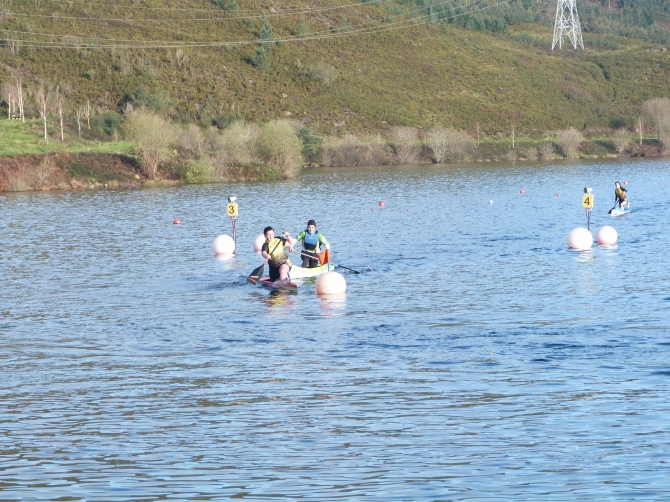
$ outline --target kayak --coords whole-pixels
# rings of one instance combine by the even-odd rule
[[[622,212],[621,208],[619,206],[615,206],[611,211],[610,214],[613,216],[618,216],[630,213],[631,211],[630,204],[627,204]]]
[[[274,291],[296,293],[298,292],[298,285],[291,281],[279,281],[271,282],[269,276],[265,276],[260,279],[260,284]]]
[[[327,264],[312,268],[295,267],[297,266],[292,267],[289,273],[290,280],[299,279],[319,276],[324,273],[334,271],[336,264],[332,263]]]

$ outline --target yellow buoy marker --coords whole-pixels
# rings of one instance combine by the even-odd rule
[[[320,294],[340,294],[346,292],[346,282],[343,276],[337,272],[328,272],[319,276],[316,282],[316,291]]]
[[[578,227],[571,230],[568,235],[566,240],[569,248],[580,251],[587,250],[591,248],[593,243],[593,236],[589,230],[582,227]]]
[[[604,226],[599,228],[596,234],[596,240],[600,246],[611,246],[616,244],[618,237],[618,233],[613,227],[609,226]]]

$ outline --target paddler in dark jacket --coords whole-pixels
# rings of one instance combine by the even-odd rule
[[[615,182],[615,207],[618,204],[622,211],[624,211],[624,205],[628,204],[627,197],[627,190],[621,186],[620,182]]]
[[[287,280],[292,264],[286,254],[284,249],[287,242],[292,247],[296,242],[287,231],[283,232],[284,237],[275,237],[273,227],[265,227],[264,232],[266,240],[262,247],[261,254],[268,262],[270,272],[269,276],[271,282],[275,282],[279,280]]]
[[[302,231],[295,239],[296,242],[303,241],[303,251],[301,251],[302,261],[302,268],[313,268],[318,267],[320,263],[317,255],[321,252],[320,247],[322,244],[325,249],[330,249],[330,245],[324,235],[317,230],[315,220],[310,219],[307,225],[307,229]],[[293,251],[292,246],[290,251]]]

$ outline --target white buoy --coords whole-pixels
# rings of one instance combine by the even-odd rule
[[[593,243],[593,236],[589,230],[582,227],[578,227],[571,230],[568,235],[566,240],[568,247],[575,250],[587,250],[591,248]]]
[[[609,226],[604,226],[599,228],[596,234],[596,240],[599,245],[610,246],[616,244],[618,237],[618,233],[613,227]]]
[[[336,272],[328,272],[319,276],[316,282],[316,291],[320,294],[340,294],[346,292],[346,282],[343,276]]]
[[[213,243],[213,247],[215,255],[219,255],[232,254],[235,252],[235,243],[232,237],[224,234],[224,235],[217,236]]]
[[[494,202],[491,200],[490,199],[489,204],[492,204]]]
[[[255,252],[260,252],[264,243],[265,243],[266,239],[264,235],[263,234],[259,234],[255,239],[253,244],[253,248]]]

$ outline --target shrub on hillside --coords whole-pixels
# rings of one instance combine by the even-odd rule
[[[413,164],[417,162],[417,157],[419,149],[418,140],[418,130],[413,127],[395,127],[392,131],[391,137],[394,151],[396,156],[396,160],[398,164]]]
[[[91,119],[91,125],[94,130],[100,133],[103,133],[112,136],[118,131],[123,122],[121,115],[114,111],[110,110]]]
[[[304,65],[299,61],[297,65],[299,71],[311,79],[322,83],[328,86],[332,85],[335,82],[339,75],[337,69],[331,65],[323,62],[318,62],[312,65]]]
[[[123,133],[126,139],[133,143],[142,161],[142,172],[150,179],[154,179],[157,171],[158,164],[166,160],[170,154],[170,148],[175,141],[177,136],[175,129],[169,121],[147,109],[142,108],[131,111],[123,126]]]
[[[196,124],[189,124],[186,128],[177,130],[177,135],[176,144],[191,155],[191,156],[199,158],[203,155],[205,140],[202,130]]]
[[[258,161],[258,157],[255,151],[257,138],[260,133],[260,128],[255,124],[250,124],[243,121],[234,122],[234,123],[222,131],[215,128],[210,128],[208,138],[210,147],[220,164],[228,166],[252,164]]]
[[[434,128],[429,131],[426,136],[426,142],[434,154],[437,163],[441,163],[447,161],[458,161],[462,160],[471,153],[473,146],[472,140],[465,132],[447,128]]]
[[[578,150],[584,138],[574,127],[569,129],[556,132],[556,142],[561,148],[566,158],[573,159],[578,156]]]
[[[616,151],[616,152],[620,154],[624,152],[630,141],[630,134],[625,128],[621,128],[616,130],[612,136],[612,143]]]
[[[175,103],[168,92],[160,88],[156,88],[152,93],[144,85],[140,85],[137,90],[133,93],[125,96],[122,103],[126,109],[129,102],[132,106],[129,109],[144,107],[159,113],[164,112],[168,112],[174,109]]]
[[[647,101],[643,104],[642,109],[643,117],[647,123],[651,124],[658,136],[659,141],[666,145],[670,144],[670,99],[665,97],[663,98],[655,98]]]
[[[195,184],[209,183],[222,180],[220,174],[218,176],[214,167],[208,159],[188,159],[184,165],[184,176],[186,183]]]
[[[271,166],[276,167],[281,171],[283,178],[291,178],[298,174],[302,161],[302,143],[291,124],[280,120],[276,120],[268,123],[263,126],[256,140],[256,149],[262,161]]]
[[[555,152],[554,144],[550,141],[545,141],[539,146],[538,151],[539,154],[543,160],[550,160],[554,158]]]
[[[392,153],[381,136],[377,135],[364,142],[355,135],[350,134],[340,138],[328,138],[323,144],[321,148],[321,161],[323,165],[331,167],[343,167],[387,165],[392,162]]]

